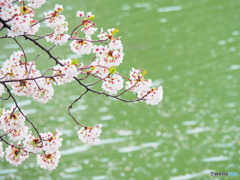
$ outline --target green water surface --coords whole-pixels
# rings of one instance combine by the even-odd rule
[[[164,98],[161,104],[157,106],[151,106],[144,103],[130,104],[116,101],[110,98],[89,93],[79,102],[75,105],[73,111],[75,116],[85,125],[92,126],[100,123],[104,125],[100,144],[92,147],[86,146],[79,141],[77,134],[79,128],[67,114],[67,107],[84,89],[73,83],[56,89],[53,100],[45,105],[39,104],[27,98],[18,98],[23,109],[28,113],[28,117],[37,125],[40,131],[53,131],[58,127],[63,133],[62,157],[57,169],[51,172],[38,168],[34,154],[19,167],[14,167],[4,160],[0,160],[0,179],[19,179],[28,180],[37,179],[41,180],[50,179],[109,180],[121,179],[134,180],[158,180],[211,179],[210,172],[240,172],[240,80],[240,0],[234,0],[100,0],[85,1],[81,0],[64,1],[60,0],[52,0],[42,7],[47,11],[52,9],[56,3],[63,4],[65,8],[64,13],[69,21],[70,29],[80,23],[75,14],[77,10],[92,11],[96,16],[95,21],[98,27],[108,28],[117,27],[124,46],[125,58],[119,69],[122,74],[127,75],[132,67],[146,69],[148,78],[153,79],[156,86],[163,85],[164,89]],[[21,40],[28,52],[28,57],[34,57],[37,53],[42,55],[38,60],[39,68],[43,70],[49,60],[47,56],[42,54],[40,49],[35,49],[31,43]],[[19,50],[12,40],[1,40],[0,49],[0,59],[2,63],[15,50]],[[55,50],[54,54],[63,59],[68,57],[80,58],[71,52],[68,45]],[[239,177],[219,177],[219,179],[240,179]],[[88,57],[83,57],[79,59],[87,63]],[[1,102],[2,107],[7,104]]]

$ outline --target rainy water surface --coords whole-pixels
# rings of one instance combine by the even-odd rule
[[[174,180],[197,179],[210,179],[210,172],[240,172],[240,79],[240,1],[236,0],[227,1],[211,0],[194,1],[190,0],[111,0],[73,1],[51,0],[42,8],[47,11],[51,10],[56,3],[63,4],[65,8],[64,12],[71,28],[80,23],[75,14],[77,10],[92,11],[96,16],[95,21],[99,27],[107,28],[116,27],[120,30],[119,34],[122,38],[125,55],[124,63],[119,66],[119,72],[127,75],[132,67],[146,69],[148,78],[153,78],[155,86],[164,85],[164,98],[161,104],[157,106],[149,106],[144,103],[130,104],[115,101],[109,98],[88,93],[73,109],[74,115],[84,124],[92,126],[100,123],[104,125],[100,144],[92,147],[84,145],[78,140],[77,133],[78,127],[67,114],[67,106],[85,90],[74,83],[67,86],[57,88],[53,100],[45,105],[38,104],[29,99],[18,98],[21,106],[33,122],[38,126],[40,131],[53,131],[58,127],[63,133],[64,142],[61,148],[62,156],[58,168],[51,172],[38,168],[34,155],[19,167],[13,167],[4,160],[0,160],[0,179],[76,179],[109,180],[116,179],[147,180],[152,179],[156,180],[165,179]],[[19,50],[18,46],[11,40],[7,40],[0,44],[0,59],[2,63],[15,50]],[[53,51],[56,55],[62,58],[76,58],[86,62],[87,57],[80,57],[73,54],[69,48],[63,47]],[[25,45],[28,56],[33,58],[37,54],[41,54],[40,49],[36,49],[27,41]],[[42,55],[38,60],[39,68],[43,70],[44,63],[49,60],[47,56]]]

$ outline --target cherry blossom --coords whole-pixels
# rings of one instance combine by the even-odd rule
[[[26,136],[29,128],[26,126],[25,125],[25,117],[19,112],[15,112],[15,108],[11,108],[11,110],[7,110],[3,109],[0,118],[0,129],[4,130],[5,132],[6,133],[7,133],[11,140],[15,141],[19,141],[23,140]]]
[[[60,137],[62,134],[57,128],[56,133],[52,134],[51,132],[43,133],[40,134],[40,135],[42,139],[42,149],[48,153],[52,153],[58,151],[59,147],[63,146],[62,145],[62,138]]]
[[[98,143],[99,141],[99,137],[102,131],[102,125],[100,124],[94,127],[82,127],[78,132],[79,139],[84,143],[90,145],[94,145]]]
[[[57,151],[53,153],[47,153],[42,155],[38,154],[37,157],[37,163],[41,168],[45,169],[50,170],[50,171],[55,169],[58,165],[60,157],[61,157],[61,155],[59,151]]]
[[[126,84],[126,89],[129,89],[134,92],[138,92],[147,91],[150,87],[152,84],[152,80],[150,79],[145,80],[143,76],[143,73],[145,73],[141,70],[143,69],[136,69],[132,68],[132,70],[130,72],[130,81],[126,82],[127,86]]]
[[[81,30],[86,36],[90,36],[94,34],[97,30],[98,29],[93,26],[97,25],[91,21],[95,16],[91,13],[93,12],[87,12],[86,17],[87,15],[87,19],[83,19],[82,21],[83,27]],[[82,11],[78,11],[76,15],[78,17],[84,17],[84,12]]]
[[[15,166],[16,166],[20,165],[23,161],[27,159],[29,156],[28,152],[24,151],[20,149],[16,148],[15,147],[10,145],[10,147],[9,145],[6,149],[6,160],[11,164]]]
[[[0,12],[0,17],[4,20],[8,20],[19,14],[20,14],[20,8],[17,4],[11,5],[10,3],[6,3],[1,7]]]
[[[123,47],[122,43],[120,39],[121,38],[116,38],[118,39],[112,39],[109,44],[109,48],[115,50],[122,49]]]
[[[33,20],[31,16],[28,14],[23,14],[25,15],[21,15],[17,16],[11,21],[9,23],[11,26],[12,27],[11,30],[8,30],[8,36],[15,37],[21,35],[25,34],[24,33],[29,31],[30,27],[30,24],[31,26]]]
[[[46,1],[44,0],[28,0],[29,3],[28,4],[29,7],[35,8],[39,8],[44,4],[45,4]]]
[[[4,130],[6,132],[8,132],[13,129],[16,130],[21,130],[25,125],[25,117],[19,112],[15,112],[15,109],[13,108],[11,108],[11,110],[2,109],[1,115],[0,118],[0,124],[1,124],[0,128]]]
[[[92,67],[91,74],[93,74],[103,79],[107,77],[109,75],[109,71],[108,68],[100,66],[99,65],[99,61],[95,61],[92,63],[91,64]]]
[[[8,134],[9,138],[14,141],[22,141],[27,136],[29,128],[26,126],[22,127],[22,128],[18,130],[14,129],[10,130]]]
[[[34,100],[39,102],[44,103],[48,102],[52,97],[54,93],[54,90],[52,85],[52,81],[53,80],[45,78],[47,79],[40,78],[42,79],[31,80],[27,81],[27,80],[12,82],[10,84],[12,88],[12,92],[17,95],[20,96],[29,96],[33,98]],[[24,55],[22,51],[15,51],[10,57],[10,59],[5,61],[2,66],[0,73],[0,77],[1,77],[6,80],[20,79],[29,78],[33,78],[40,77],[41,75],[40,71],[37,70],[34,62],[30,62],[24,63],[21,59]]]
[[[36,138],[33,134],[32,136],[32,133],[29,133],[26,137],[24,141],[23,142],[23,143],[25,150],[30,151],[28,152],[38,153],[42,151],[42,144],[40,138]]]
[[[97,37],[101,40],[115,39],[112,37],[120,30],[118,30],[115,28],[110,28],[112,29],[107,29],[107,32],[104,32],[102,28],[100,34],[97,35]]]
[[[5,19],[3,20],[8,20],[7,24],[12,27],[8,29],[8,36],[12,37],[16,37],[17,36],[22,35],[27,32],[32,32],[30,33],[35,34],[37,31],[39,27],[38,25],[30,30],[32,24],[37,22],[33,19],[34,15],[34,12],[32,8],[24,5],[22,6],[20,6],[14,3],[11,3],[11,1],[3,1],[1,4],[2,6],[0,10],[0,18]]]
[[[58,86],[59,85],[63,85],[61,84],[72,82],[74,79],[79,73],[77,67],[78,66],[72,63],[74,62],[70,59],[65,59],[67,60],[60,60],[59,62],[64,65],[63,66],[59,65],[54,66],[53,68],[54,72],[53,75],[61,75],[54,78],[54,79]]]
[[[76,16],[79,17],[84,17],[84,11],[77,11]]]
[[[51,101],[53,94],[54,96],[54,89],[52,85],[52,80],[50,79],[38,79],[36,82],[36,83],[38,87],[35,86],[34,90],[34,94],[33,92],[32,96],[34,100],[39,102],[42,103],[47,103],[50,99]]]
[[[50,11],[49,13],[45,13],[45,17],[47,18],[45,22],[50,28],[54,29],[54,32],[48,36],[45,37],[45,38],[47,42],[51,42],[55,44],[56,45],[62,45],[67,42],[70,37],[71,36],[65,33],[63,33],[68,31],[68,22],[65,21],[65,19],[66,19],[64,15],[58,15],[63,11],[63,7],[64,6],[56,4],[58,5],[55,5],[55,10],[54,12]]]
[[[156,105],[160,102],[162,101],[163,95],[163,89],[161,85],[159,88],[153,88],[147,91],[141,91],[143,92],[139,91],[138,94],[138,98],[140,98],[144,97],[143,100],[145,100],[146,103],[152,105]]]
[[[70,44],[71,50],[75,53],[81,55],[86,54],[90,54],[93,47],[93,44],[91,42],[82,40],[73,40]]]
[[[103,46],[101,45],[99,46],[94,46],[93,52],[96,53],[97,60],[99,64],[106,67],[117,66],[121,64],[123,59],[123,54],[122,49],[112,49],[107,46]]]
[[[56,45],[61,45],[65,44],[68,40],[70,36],[68,34],[58,33],[55,33],[51,34],[52,35],[46,37],[46,41],[49,42],[54,43]]]
[[[106,91],[110,93],[109,94],[113,95],[117,94],[118,91],[123,88],[123,82],[124,82],[122,77],[119,75],[115,74],[111,76],[104,79],[102,84],[102,88]]]
[[[40,23],[39,25],[38,21],[34,20],[31,20],[30,23],[30,27],[27,32],[27,34],[35,35],[38,31],[40,27]]]
[[[11,4],[12,2],[12,0],[1,0],[0,3],[0,7],[3,8],[3,7]]]

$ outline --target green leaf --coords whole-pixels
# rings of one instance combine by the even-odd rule
[[[96,66],[93,66],[91,69],[91,71],[95,70],[96,68]]]
[[[146,77],[144,76],[148,73],[147,72],[145,69],[142,73],[142,77]]]
[[[73,59],[72,62],[73,65],[78,65],[79,63],[77,59]]]
[[[111,66],[108,70],[110,74],[112,74],[116,72],[117,70],[116,66]]]
[[[114,35],[120,31],[116,28],[115,28],[112,33]]]

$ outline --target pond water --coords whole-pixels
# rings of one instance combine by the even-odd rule
[[[240,0],[227,1],[211,0],[194,1],[190,0],[109,0],[75,1],[51,0],[42,8],[49,11],[56,3],[63,4],[65,8],[64,13],[69,21],[70,27],[78,24],[75,14],[77,10],[92,11],[96,16],[95,21],[99,27],[107,28],[116,27],[120,30],[124,47],[125,56],[123,64],[119,66],[119,71],[126,75],[132,67],[147,69],[147,78],[153,78],[155,86],[164,85],[164,98],[161,104],[157,106],[150,106],[143,103],[131,104],[115,101],[109,98],[89,93],[74,107],[73,111],[75,116],[84,124],[91,126],[100,123],[104,125],[100,144],[92,147],[84,145],[80,142],[77,136],[78,127],[67,114],[67,107],[84,89],[73,83],[67,86],[57,88],[53,100],[45,105],[38,104],[29,99],[18,98],[21,105],[32,121],[37,124],[40,131],[53,131],[58,127],[63,133],[64,142],[61,148],[62,156],[58,168],[51,172],[46,171],[37,167],[35,157],[32,156],[19,167],[14,167],[4,160],[0,160],[0,179],[77,179],[108,180],[116,179],[149,180],[161,180],[210,179],[210,172],[240,172],[240,60]],[[11,40],[5,40],[0,46],[0,58],[2,63],[17,47]],[[79,58],[71,53],[70,48],[63,47],[55,50],[55,54],[62,58],[72,57]],[[26,42],[25,46],[27,50],[28,55],[34,57],[40,50],[36,49]],[[44,68],[44,64],[49,58],[43,55],[38,59],[40,68]],[[83,62],[87,57],[83,57]]]

